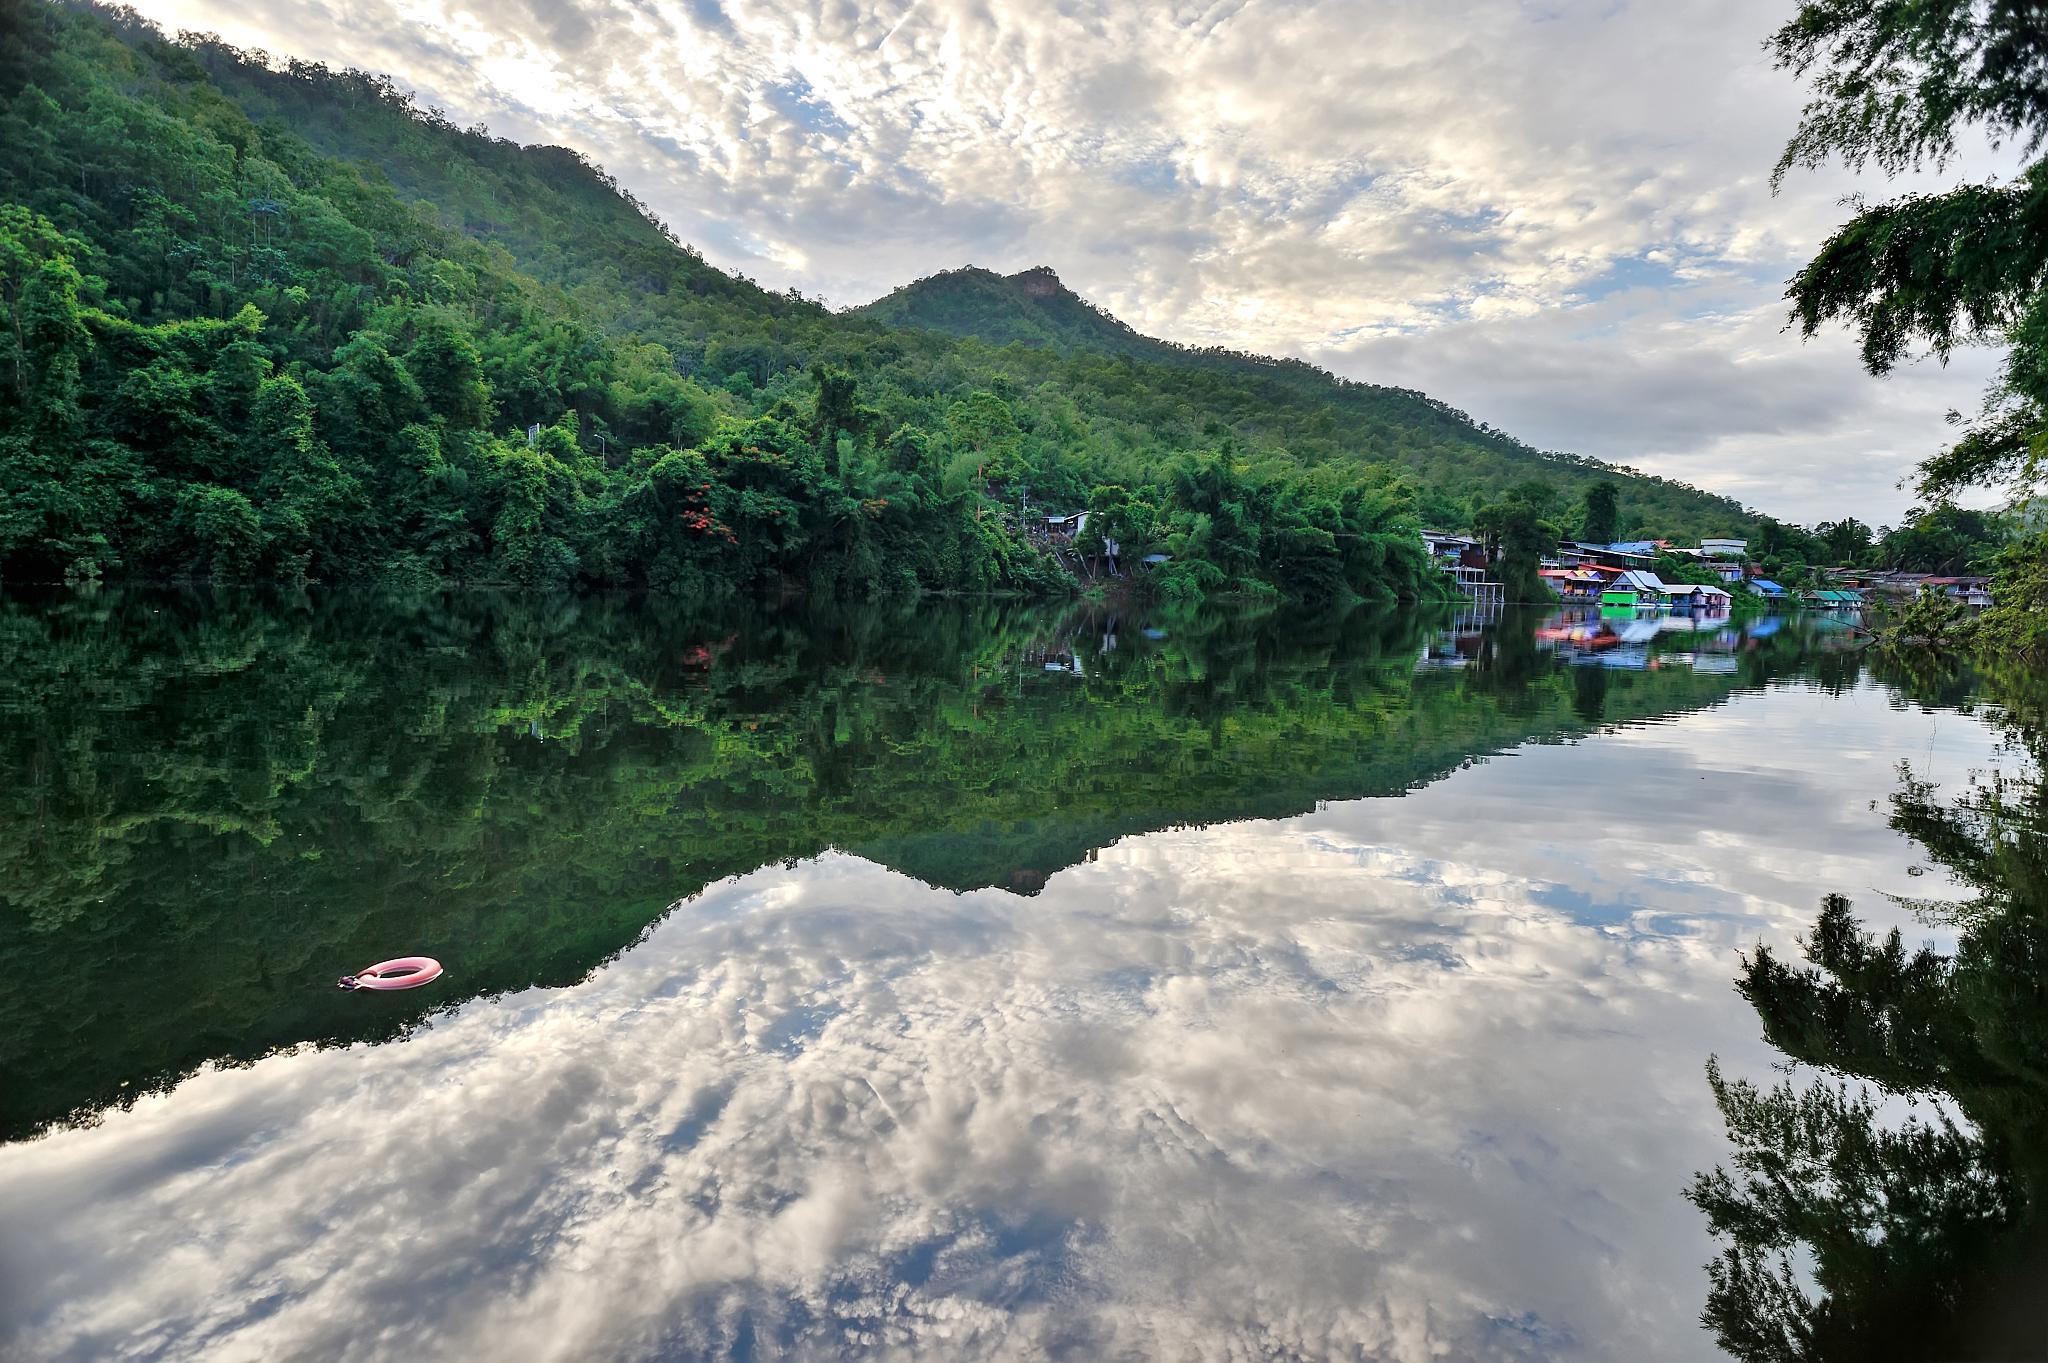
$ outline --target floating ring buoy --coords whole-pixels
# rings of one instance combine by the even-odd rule
[[[355,975],[345,976],[338,981],[339,987],[346,990],[362,989],[384,991],[410,989],[430,983],[442,974],[443,968],[438,960],[422,956],[408,956],[381,962],[367,968]]]

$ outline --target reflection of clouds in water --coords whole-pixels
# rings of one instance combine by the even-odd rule
[[[1899,878],[1906,849],[1842,783],[1868,779],[1860,765],[1793,771],[1764,747],[1828,701],[1780,692],[1687,720],[1708,732],[1662,729],[1500,760],[1406,799],[1340,805],[1301,820],[1135,838],[1054,878],[1039,898],[939,893],[844,855],[716,886],[582,986],[472,1003],[401,1045],[276,1057],[243,1071],[209,1072],[98,1127],[0,1150],[0,1311],[12,1350],[68,1358],[557,1358],[881,1351],[909,1357],[1706,1357],[1694,1325],[1708,1245],[1679,1188],[1721,1148],[1700,1067],[1709,1049],[1760,1069],[1754,1022],[1728,987],[1736,945],[1802,928],[1830,873]],[[1655,849],[1657,828],[1768,764],[1762,809],[1729,808],[1713,840]],[[1871,707],[1857,715],[1876,769],[1931,721]],[[1984,736],[1950,715],[1943,741],[1981,755]],[[1541,791],[1582,822],[1537,818]],[[1602,778],[1634,769],[1646,779],[1624,792]]]

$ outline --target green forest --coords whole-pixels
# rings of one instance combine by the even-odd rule
[[[561,147],[521,147],[416,107],[389,80],[168,38],[129,12],[35,0],[0,0],[0,539],[0,579],[18,582],[118,578],[632,587],[699,597],[794,588],[852,600],[928,591],[1044,593],[1073,590],[1074,577],[1024,526],[1045,511],[1093,510],[1091,533],[1119,538],[1125,560],[1167,555],[1143,584],[1165,598],[1261,592],[1305,600],[1412,599],[1440,592],[1414,533],[1421,523],[1470,526],[1494,503],[1571,509],[1595,482],[1618,485],[1617,533],[1741,533],[1750,518],[1728,500],[1572,457],[1544,455],[1417,393],[1341,381],[1301,363],[1177,347],[1138,336],[1038,274],[1007,282],[969,270],[848,314],[723,273],[675,237],[600,168]]]

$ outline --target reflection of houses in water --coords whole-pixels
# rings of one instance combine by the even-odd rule
[[[1416,671],[1464,668],[1470,665],[1480,654],[1486,630],[1500,620],[1502,609],[1499,600],[1478,601],[1459,612],[1448,626],[1428,639],[1414,666]]]
[[[1054,628],[1019,647],[1016,654],[1020,671],[1087,677],[1092,666],[1099,673],[1101,660],[1119,651],[1126,622],[1122,611],[1081,610],[1063,617]],[[1147,627],[1139,632],[1146,640],[1164,640],[1167,636],[1164,630]],[[1084,654],[1092,644],[1094,662],[1084,660]]]
[[[1669,666],[1685,666],[1701,672],[1732,673],[1738,669],[1737,653],[1746,645],[1746,634],[1721,614],[1651,613],[1610,609],[1598,611],[1572,610],[1553,615],[1535,634],[1538,649],[1551,651],[1570,664],[1629,670],[1646,670]],[[1661,639],[1675,642],[1683,638],[1683,648],[1657,648]]]

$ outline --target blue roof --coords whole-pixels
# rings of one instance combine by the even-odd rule
[[[1761,591],[1782,593],[1785,589],[1774,581],[1758,578],[1753,580],[1752,585]]]
[[[1657,546],[1655,541],[1613,542],[1606,547],[1611,551],[1621,553],[1638,554],[1654,554]]]

